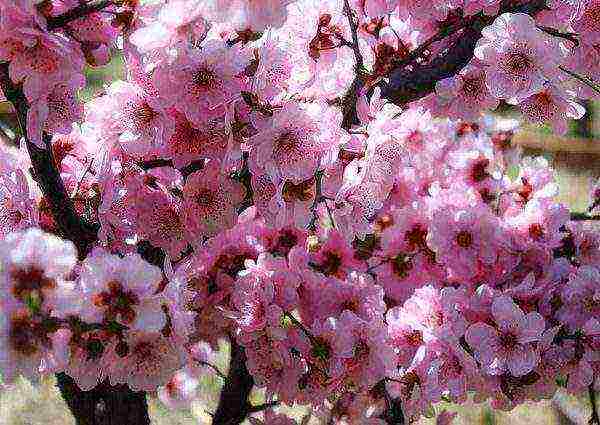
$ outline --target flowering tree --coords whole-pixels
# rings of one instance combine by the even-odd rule
[[[599,0],[161,0],[0,0],[0,87],[19,118],[13,146],[0,149],[0,374],[7,385],[20,375],[33,379],[52,373],[79,424],[149,424],[145,394],[154,391],[167,406],[183,406],[196,396],[199,375],[213,373],[224,381],[213,424],[297,424],[274,409],[280,404],[310,406],[312,413],[328,424],[403,424],[430,413],[438,401],[465,402],[468,394],[507,410],[525,401],[551,397],[558,388],[593,395],[600,385],[600,232],[587,225],[600,208],[600,187],[593,184],[589,213],[575,215],[553,200],[558,190],[548,163],[540,158],[521,158],[511,143],[512,128],[485,115],[503,103],[517,106],[527,121],[550,124],[558,134],[566,132],[568,118],[581,118],[586,110],[576,101],[600,95],[600,5]],[[117,45],[125,59],[126,81],[116,81],[84,106],[78,98],[86,67],[107,64]],[[230,369],[224,375],[212,361],[222,339],[231,344]],[[253,406],[248,399],[252,388],[265,389],[266,404]],[[453,415],[443,412],[437,423],[450,423]]]

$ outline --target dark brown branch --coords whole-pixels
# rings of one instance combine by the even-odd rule
[[[406,423],[400,398],[399,400],[391,397],[386,388],[386,380],[382,380],[375,385],[371,391],[376,397],[383,398],[385,404],[385,408],[383,412],[379,417],[381,419],[387,424],[392,425],[405,425]]]
[[[543,26],[539,25],[538,28],[544,32],[550,35],[568,40],[572,42],[575,46],[579,46],[579,34],[572,32],[566,33],[559,30],[551,27]]]
[[[570,218],[571,221],[600,221],[600,215],[593,215],[586,213],[580,213],[572,212]]]
[[[592,413],[589,422],[590,425],[600,425],[600,416],[598,410],[596,394],[593,383],[588,387],[589,401],[590,399],[591,409]]]
[[[127,424],[150,425],[146,397],[144,392],[133,392],[126,385],[112,386],[104,383],[89,391],[84,392],[80,390],[72,378],[63,373],[57,375],[57,384],[65,401],[75,417],[77,425],[123,425]]]
[[[360,51],[360,47],[358,39],[358,24],[356,18],[348,0],[344,0],[344,12],[347,17],[349,24],[351,32],[352,42],[350,46],[353,50],[356,62],[354,67],[358,70],[364,69],[364,63],[362,55]]]
[[[360,46],[358,40],[358,23],[356,22],[354,14],[348,0],[344,0],[344,11],[348,20],[352,37],[352,43],[348,44],[353,50],[355,58],[355,77],[350,87],[342,99],[341,103],[343,119],[342,128],[348,130],[354,125],[359,124],[360,121],[357,115],[357,104],[360,92],[364,86],[364,61],[360,50]]]
[[[212,425],[240,425],[252,411],[253,406],[249,402],[250,393],[254,385],[254,381],[246,366],[247,359],[243,347],[239,346],[233,337],[231,337],[231,354],[229,370],[225,384],[221,392],[219,403],[213,419]]]
[[[159,158],[160,159],[155,159],[139,162],[138,164],[142,169],[147,170],[163,167],[174,167],[173,161],[169,159],[165,159]]]
[[[78,216],[71,200],[67,193],[60,175],[55,163],[50,145],[50,136],[44,134],[44,139],[47,148],[43,149],[26,140],[26,144],[31,160],[34,173],[33,177],[39,185],[45,198],[49,204],[53,217],[62,236],[74,243],[81,259],[85,257],[97,239],[97,227],[87,222]],[[7,99],[12,103],[16,110],[22,133],[26,136],[26,128],[28,105],[27,101],[20,86],[13,84],[9,76],[7,63],[1,63],[0,68],[0,85]]]
[[[108,7],[116,4],[115,0],[93,0],[75,7],[60,15],[47,18],[47,28],[51,31],[64,27],[71,22],[86,16],[103,10]]]
[[[149,170],[155,168],[166,167],[170,167],[175,168],[173,161],[170,159],[164,159],[161,158],[139,162],[138,164],[141,168],[145,170]],[[179,170],[185,178],[191,174],[202,169],[203,169],[205,162],[204,158],[201,160],[193,161],[193,162],[180,169]]]
[[[279,405],[279,401],[274,401],[265,403],[259,405],[251,406],[249,410],[249,413],[255,413],[264,411],[277,406]]]
[[[254,193],[251,182],[251,178],[252,176],[250,172],[248,163],[249,157],[249,153],[244,151],[242,158],[242,167],[238,173],[233,177],[237,180],[243,185],[246,191],[246,196],[242,203],[238,208],[238,214],[240,214],[248,208],[254,205]]]
[[[357,114],[357,103],[359,98],[360,92],[364,86],[364,82],[361,75],[357,73],[350,87],[342,99],[341,103],[343,120],[341,127],[349,131],[354,125],[358,125],[360,121]]]
[[[379,83],[383,97],[400,106],[422,98],[433,92],[438,81],[451,77],[457,73],[472,60],[476,43],[481,37],[481,30],[486,26],[492,23],[495,17],[479,14],[469,22],[455,42],[446,51],[427,63],[421,65],[414,63],[409,64],[404,62],[391,73],[388,82],[383,81]],[[512,2],[505,2],[499,14],[507,12],[534,14],[546,8],[544,0],[536,0],[514,6]],[[417,50],[423,50],[420,46]]]

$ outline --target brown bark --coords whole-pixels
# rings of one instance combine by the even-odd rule
[[[145,392],[132,392],[127,385],[112,386],[104,383],[89,391],[81,391],[71,377],[63,373],[57,375],[57,384],[63,398],[67,404],[76,420],[76,425],[150,425]]]
[[[245,420],[249,413],[255,411],[249,402],[250,393],[254,385],[254,381],[246,366],[247,359],[243,347],[239,346],[233,338],[231,338],[231,351],[230,366],[226,381],[221,393],[219,404],[214,416],[212,425],[237,425],[241,423]]]

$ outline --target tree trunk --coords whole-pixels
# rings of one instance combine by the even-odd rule
[[[72,378],[62,372],[56,376],[58,386],[64,399],[76,420],[76,425],[150,425],[150,420],[148,414],[148,409],[145,392],[132,392],[127,385],[111,386],[106,382],[89,391],[81,391]]]
[[[233,336],[231,339],[231,351],[230,366],[227,379],[221,393],[218,407],[214,415],[213,425],[237,425],[243,422],[251,411],[251,406],[249,402],[249,396],[254,384],[253,378],[249,373],[246,366],[246,357],[244,349],[238,345]]]

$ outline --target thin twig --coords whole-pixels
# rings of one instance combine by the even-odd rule
[[[562,66],[559,66],[559,69],[572,77],[577,80],[586,85],[596,92],[596,93],[600,94],[600,86],[590,78],[577,73]]]
[[[59,29],[76,20],[94,13],[99,12],[106,8],[117,4],[117,2],[112,0],[94,0],[75,7],[60,15],[47,18],[47,29],[51,31]]]
[[[256,405],[252,406],[248,409],[249,413],[258,413],[276,406],[279,405],[279,401],[272,401],[270,402],[265,403],[258,405]]]
[[[93,160],[93,159],[88,161],[86,167],[86,168],[83,173],[79,180],[77,182],[76,186],[73,191],[71,195],[71,198],[75,198],[78,194],[80,188],[85,178],[90,171],[94,161]]]
[[[571,221],[600,221],[600,215],[592,215],[588,213],[582,213],[572,212],[570,218]]]
[[[560,30],[550,27],[538,25],[538,29],[552,36],[562,38],[571,41],[575,46],[579,46],[579,38],[578,40],[579,34],[573,32],[565,33],[560,31]]]
[[[351,46],[354,52],[356,62],[355,67],[357,70],[362,70],[364,67],[364,61],[362,55],[360,51],[360,47],[358,39],[358,24],[355,19],[353,11],[350,5],[348,0],[344,0],[344,13],[346,14],[349,24],[351,32],[352,40]]]
[[[196,361],[199,365],[207,367],[213,371],[218,376],[222,379],[225,380],[227,379],[227,376],[219,369],[214,365],[208,362],[204,361]]]
[[[325,204],[327,212],[333,228],[337,229],[333,215],[333,213],[331,207],[330,207],[328,202],[328,198],[324,196],[322,196],[322,202]]]
[[[313,334],[299,321],[292,314],[288,312],[284,312],[284,316],[290,319],[290,321],[304,333],[312,344],[314,345],[318,343],[318,342]]]
[[[355,59],[355,77],[347,92],[342,99],[342,109],[343,117],[342,128],[348,130],[354,125],[359,123],[357,115],[357,104],[360,93],[364,85],[364,60],[360,51],[360,47],[358,39],[358,24],[348,0],[344,0],[344,13],[346,14],[350,27],[352,39],[351,47],[354,53]]]
[[[313,216],[307,227],[312,231],[316,231],[316,226],[318,218],[318,213],[317,208],[322,199],[322,180],[324,172],[320,170],[315,173],[315,196],[311,210]]]

